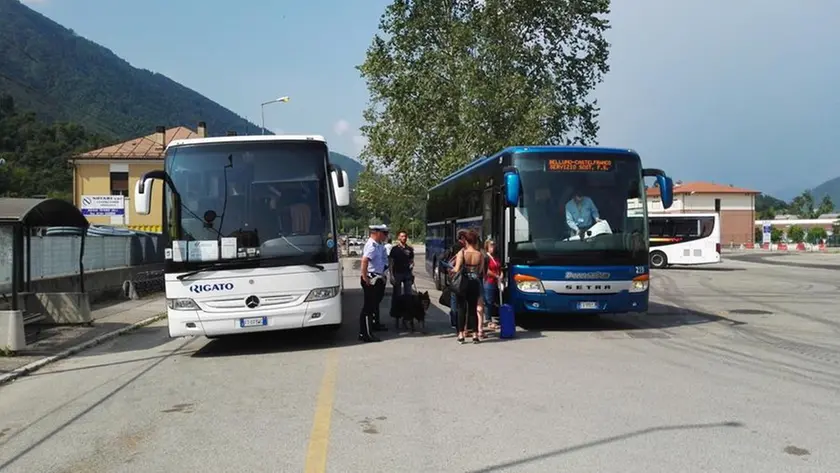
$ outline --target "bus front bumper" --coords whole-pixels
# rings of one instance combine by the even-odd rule
[[[611,294],[565,294],[549,291],[539,294],[514,291],[513,307],[517,313],[530,314],[552,314],[556,313],[571,314],[641,313],[648,310],[649,289],[642,292],[635,292],[623,291]]]
[[[217,336],[269,331],[298,329],[309,327],[340,324],[342,320],[340,295],[326,300],[305,303],[289,307],[264,311],[254,310],[247,310],[219,313],[191,310],[167,310],[169,333],[171,338],[186,336]]]

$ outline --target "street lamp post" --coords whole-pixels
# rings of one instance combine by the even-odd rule
[[[276,99],[265,102],[261,104],[261,115],[262,119],[261,134],[265,134],[265,125],[264,108],[266,105],[274,103],[287,102],[290,100],[288,96],[284,96]]]

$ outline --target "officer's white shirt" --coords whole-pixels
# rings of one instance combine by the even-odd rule
[[[387,264],[387,254],[384,245],[377,242],[372,238],[369,238],[364,246],[362,256],[368,258],[368,272],[383,275]]]

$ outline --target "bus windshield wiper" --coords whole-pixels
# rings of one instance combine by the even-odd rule
[[[269,257],[251,257],[217,261],[206,267],[187,272],[177,276],[177,280],[183,280],[202,272],[233,266],[237,266],[238,264],[256,261],[262,261],[285,260],[283,259],[293,258],[293,256],[273,256]],[[300,264],[324,271],[325,267],[323,265],[309,261],[300,263]]]

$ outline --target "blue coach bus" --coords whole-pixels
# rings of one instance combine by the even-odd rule
[[[655,177],[664,209],[671,206],[673,186],[671,179],[659,169],[643,169],[639,155],[632,150],[593,147],[519,146],[507,148],[491,156],[479,158],[449,176],[428,191],[427,212],[426,268],[440,290],[447,282],[446,271],[440,266],[442,253],[452,245],[457,231],[464,228],[477,229],[483,240],[493,238],[504,269],[502,303],[511,304],[518,316],[559,313],[587,313],[592,314],[642,312],[647,311],[649,294],[649,237],[644,177]],[[579,205],[596,208],[597,224],[578,229]]]

